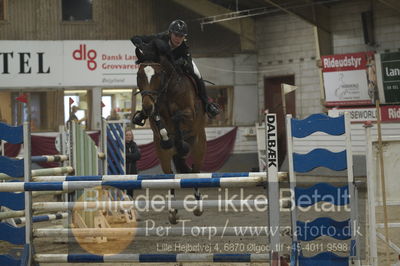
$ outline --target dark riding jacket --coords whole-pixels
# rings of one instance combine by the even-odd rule
[[[131,142],[126,143],[126,174],[137,174],[137,167],[136,162],[141,158],[141,154],[139,149],[137,145],[134,141],[129,141]]]
[[[131,38],[131,42],[137,47],[140,47],[142,43],[147,44],[151,43],[152,41],[156,39],[164,41],[167,46],[170,47],[170,55],[173,62],[175,66],[182,67],[183,70],[193,74],[192,60],[186,40],[183,41],[181,45],[173,49],[170,46],[170,41],[169,32],[165,31],[157,34],[151,35],[135,36]]]

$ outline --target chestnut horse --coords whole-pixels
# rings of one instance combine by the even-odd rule
[[[157,60],[146,61],[141,63],[137,74],[137,82],[142,99],[142,108],[144,112],[149,119],[152,131],[157,154],[160,161],[163,172],[167,174],[172,174],[171,160],[174,162],[175,170],[179,173],[199,173],[204,160],[206,145],[205,123],[206,119],[204,108],[201,100],[197,97],[195,82],[189,77],[182,73],[178,73],[175,68],[167,57],[160,55]],[[177,210],[170,210],[169,219],[171,223],[177,223]],[[190,153],[193,163],[189,168],[186,162],[186,158]],[[195,190],[195,199],[200,200],[201,196],[197,187]],[[201,215],[201,211],[197,208],[194,212],[195,215]],[[175,192],[172,188],[171,192],[174,197]]]

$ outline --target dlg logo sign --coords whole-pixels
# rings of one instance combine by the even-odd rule
[[[94,50],[93,49],[87,50],[87,48],[86,44],[80,44],[79,47],[79,49],[74,50],[72,54],[72,57],[76,60],[82,60],[87,62],[87,67],[90,71],[94,71],[97,67],[97,64],[95,60],[97,57],[97,52]]]

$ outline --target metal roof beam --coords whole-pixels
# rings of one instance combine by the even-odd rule
[[[380,2],[391,8],[397,10],[395,11],[400,12],[400,1],[396,0],[377,0]]]
[[[220,25],[233,32],[240,36],[241,49],[242,51],[255,50],[255,23],[253,19],[248,17],[236,20],[223,21],[219,22]],[[207,0],[171,0],[174,2],[205,17],[209,17],[231,12],[231,10],[225,8],[215,4]]]
[[[263,0],[267,3],[291,15],[298,17],[303,20],[312,25],[327,32],[331,32],[330,27],[329,14],[328,8],[322,5],[325,1],[321,1],[303,0],[298,2],[300,2],[298,7],[290,6],[284,6],[276,0]],[[330,2],[329,0],[325,2]]]

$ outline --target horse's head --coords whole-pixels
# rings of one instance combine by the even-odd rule
[[[168,46],[164,41],[156,39],[149,44],[142,47],[143,50],[139,53],[137,52],[140,64],[137,76],[137,82],[142,98],[142,106],[143,110],[147,116],[151,116],[154,114],[158,100],[165,92],[170,82],[171,76],[175,71],[172,65],[169,61]]]
[[[163,91],[163,84],[165,84],[165,72],[162,67],[159,63],[141,63],[137,75],[137,82],[142,99],[142,108],[145,114],[150,117],[154,114],[156,104]]]

